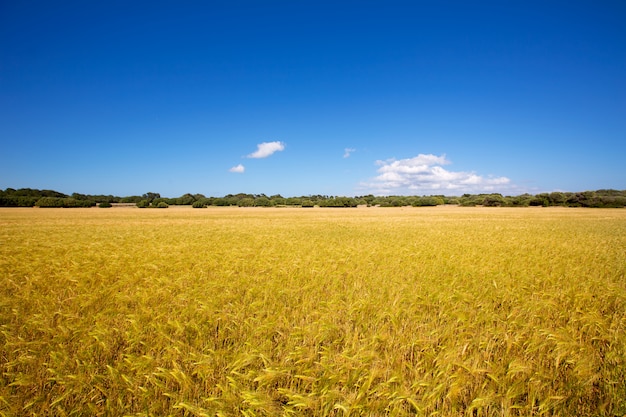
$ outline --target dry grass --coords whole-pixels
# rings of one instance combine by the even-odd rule
[[[531,416],[611,416],[626,415],[626,210],[567,209],[495,209],[438,207],[393,209],[199,209],[171,208],[167,210],[109,209],[0,209],[0,415],[257,416]]]

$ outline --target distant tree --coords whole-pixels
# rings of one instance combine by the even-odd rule
[[[622,208],[626,207],[626,197],[624,196],[605,196],[607,197],[602,197],[604,205],[604,207],[611,208]]]
[[[287,198],[285,202],[286,205],[294,205],[298,206],[301,205],[303,199],[295,197],[289,197],[291,198]]]
[[[239,201],[245,198],[247,198],[254,199],[254,195],[250,194],[240,193],[236,194],[229,194],[223,197],[224,199],[228,201],[228,205],[234,206],[238,206],[239,205]]]
[[[208,203],[208,199],[204,198],[201,198],[194,202],[192,205],[193,208],[205,208],[209,205]]]
[[[170,200],[171,199],[159,197],[161,198],[156,198],[150,202],[152,207],[156,207],[158,204],[162,202],[166,204],[170,205]]]
[[[277,195],[271,196],[270,199],[272,203],[272,205],[277,206],[281,206],[286,204],[286,199],[284,198],[279,194]]]
[[[529,206],[540,206],[547,207],[550,205],[550,201],[549,196],[547,193],[536,194],[529,202]]]
[[[383,197],[378,200],[381,207],[401,207],[409,205],[407,198],[403,196],[386,196],[388,197]]]
[[[582,196],[581,200],[583,207],[587,207],[598,208],[603,206],[602,197],[597,194],[596,192],[592,191],[585,191],[579,194],[583,195]]]
[[[242,207],[253,207],[255,202],[253,198],[244,197],[246,198],[242,198],[237,201],[237,206]]]
[[[374,201],[377,198],[373,195],[371,194],[363,196],[357,198],[364,200],[367,205],[372,205]]]
[[[506,205],[506,201],[505,200],[501,194],[493,193],[495,194],[491,194],[487,195],[483,198],[482,205],[488,207],[500,207]]]
[[[120,202],[121,198],[119,197],[114,196],[110,195],[86,195],[87,199],[95,202],[98,203],[106,202],[111,203],[116,203]]]
[[[300,198],[304,199],[308,199],[312,201],[317,205],[323,201],[328,199],[331,198],[325,195],[321,195],[317,194],[318,195],[313,195],[303,196]]]
[[[566,205],[567,200],[567,198],[564,193],[558,192],[553,192],[548,195],[548,197],[549,205],[554,206],[559,205],[557,206]]]
[[[333,197],[322,201],[318,202],[320,207],[357,207],[357,200],[351,197]]]
[[[422,196],[424,197],[419,197],[415,199],[412,205],[416,207],[424,207],[442,205],[444,204],[443,199],[439,197],[429,196]]]
[[[161,198],[161,195],[158,193],[149,192],[142,195],[142,199],[148,200],[151,204],[155,199]]]
[[[90,207],[95,205],[95,202],[88,200],[77,200],[73,198],[47,197],[42,197],[34,204],[37,206],[43,208],[69,208]]]
[[[39,199],[38,197],[18,196],[5,195],[0,197],[0,207],[33,207]]]
[[[0,207],[17,207],[17,197],[7,196],[2,195],[4,196],[0,196]]]
[[[34,204],[38,207],[43,208],[54,208],[63,207],[63,202],[61,198],[55,197],[42,197]]]
[[[230,206],[230,202],[228,199],[224,198],[217,198],[213,200],[213,205],[220,206]]]
[[[465,194],[459,199],[459,205],[463,207],[475,207],[475,206],[480,204],[479,197],[471,195]]]
[[[144,200],[144,198],[140,196],[126,196],[128,197],[124,197],[119,200],[120,203],[138,203],[143,200]],[[147,200],[146,200],[146,201],[150,202]]]
[[[260,207],[268,207],[272,205],[272,203],[270,199],[268,197],[264,196],[259,196],[261,197],[257,197],[254,201],[254,205]]]
[[[529,206],[530,202],[533,198],[533,196],[529,194],[523,194],[518,196],[512,197],[507,197],[510,205],[512,206],[519,207],[525,207]]]
[[[594,192],[595,195],[602,198],[611,197],[626,197],[626,190],[621,190],[623,191],[612,189],[599,189]],[[605,200],[607,201],[611,201],[610,198],[609,200]]]
[[[191,205],[196,201],[195,197],[191,194],[187,193],[182,196],[176,199],[176,204],[179,205]]]
[[[53,190],[43,190],[27,188],[0,190],[0,207],[31,207],[35,205],[42,207],[89,207],[103,203],[134,203],[141,207],[155,207],[162,202],[168,205],[192,205],[196,207],[205,207],[210,205],[227,206],[232,205],[249,206],[251,201],[253,206],[277,206],[284,205],[305,206],[336,207],[353,207],[357,205],[378,205],[386,207],[417,206],[448,204],[458,204],[462,206],[473,206],[477,205],[522,207],[527,206],[559,206],[601,208],[608,207],[617,208],[626,207],[626,190],[602,189],[594,191],[541,193],[536,195],[525,194],[504,197],[500,194],[465,194],[460,197],[447,197],[443,195],[419,196],[384,196],[376,197],[371,194],[359,197],[350,197],[319,195],[313,195],[285,198],[279,194],[269,197],[264,194],[229,194],[221,198],[207,198],[202,194],[193,194],[189,193],[177,198],[162,198],[159,193],[147,193],[142,196],[117,197],[110,195],[94,195],[74,193],[70,196]]]

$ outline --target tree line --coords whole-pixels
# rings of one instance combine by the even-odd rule
[[[133,204],[141,208],[166,208],[172,205],[190,205],[197,209],[212,206],[265,207],[295,206],[300,207],[355,207],[359,206],[402,207],[409,206],[418,207],[450,204],[464,206],[513,207],[544,206],[584,207],[601,208],[626,208],[626,190],[603,189],[594,191],[572,192],[557,192],[511,196],[504,196],[498,193],[484,194],[465,194],[459,197],[441,195],[419,196],[375,196],[371,194],[353,197],[320,195],[312,195],[296,197],[284,197],[279,194],[268,196],[264,194],[230,194],[220,197],[208,197],[202,194],[187,193],[179,197],[173,198],[162,197],[159,193],[149,192],[141,195],[121,197],[110,195],[91,195],[76,193],[68,195],[56,191],[25,188],[17,189],[8,188],[0,191],[0,207],[66,207],[110,207],[116,204]]]

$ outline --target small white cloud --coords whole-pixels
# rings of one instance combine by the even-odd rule
[[[345,148],[343,158],[349,158],[351,155],[351,153],[356,152],[356,149],[352,148]]]
[[[238,165],[233,167],[229,169],[229,172],[236,173],[243,173],[245,172],[245,168],[242,164],[238,164]]]
[[[376,161],[378,175],[368,182],[361,185],[380,194],[407,193],[422,193],[427,194],[432,192],[457,194],[464,193],[496,192],[511,187],[509,178],[505,177],[481,176],[474,172],[456,171],[447,170],[441,166],[452,163],[444,155],[438,156],[430,154],[421,154],[412,158],[396,160],[392,159]]]
[[[270,156],[276,152],[284,150],[285,146],[283,142],[277,141],[272,142],[264,142],[257,145],[257,150],[251,154],[247,155],[247,158],[265,158]]]

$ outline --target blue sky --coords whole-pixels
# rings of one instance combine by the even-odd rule
[[[626,187],[626,1],[292,1],[57,1],[0,1],[0,188],[46,188],[71,193],[134,195],[150,191],[174,198],[187,192],[216,196],[234,193],[298,195],[417,195],[498,192],[511,195],[559,190],[574,191]]]

